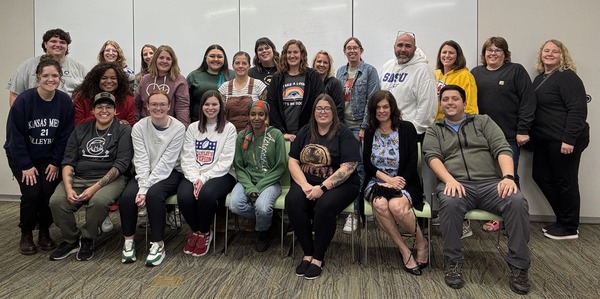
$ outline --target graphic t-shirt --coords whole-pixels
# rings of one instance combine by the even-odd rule
[[[363,120],[361,119],[353,119],[352,107],[351,105],[352,91],[358,70],[358,67],[348,67],[348,79],[344,83],[344,97],[345,101],[344,116],[344,122],[348,127],[353,128],[359,128]]]
[[[285,74],[282,97],[284,114],[287,127],[289,133],[294,134],[299,130],[298,125],[299,119],[302,109],[306,76],[303,74],[294,76],[287,74]]]

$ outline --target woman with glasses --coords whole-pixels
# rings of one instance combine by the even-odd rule
[[[271,124],[283,132],[286,140],[293,142],[299,130],[308,123],[311,117],[311,108],[315,102],[315,98],[322,93],[324,88],[323,81],[315,70],[308,67],[307,54],[306,48],[301,41],[292,39],[284,45],[281,58],[279,64],[278,72],[274,75],[273,80],[268,88],[267,101],[271,107],[271,111],[269,116]]]
[[[165,204],[168,197],[177,193],[177,188],[182,176],[177,163],[184,138],[185,126],[175,118],[167,114],[170,108],[169,96],[163,91],[155,90],[151,94],[148,100],[148,108],[150,116],[142,119],[134,125],[131,134],[134,152],[133,162],[135,177],[129,180],[120,200],[120,213],[124,243],[121,259],[121,263],[131,263],[137,260],[134,240],[138,211],[138,207],[146,207],[151,230],[150,239],[150,250],[146,259],[145,265],[149,267],[160,265],[165,257],[165,251],[164,236],[166,208]]]
[[[173,49],[167,45],[161,45],[155,52],[150,63],[149,69],[149,73],[143,76],[135,93],[135,113],[136,121],[149,115],[148,108],[148,99],[151,93],[155,90],[161,90],[168,94],[170,105],[168,115],[173,116],[187,127],[190,122],[190,113],[189,115],[190,99],[186,78],[181,75],[177,57]]]
[[[364,51],[362,44],[358,38],[354,37],[350,37],[345,42],[343,46],[343,50],[348,62],[337,70],[336,78],[342,82],[344,94],[344,115],[343,122],[353,133],[356,138],[361,142],[364,136],[364,131],[367,126],[367,103],[369,99],[376,91],[380,90],[380,83],[378,74],[376,68],[365,62],[361,57]],[[358,201],[355,201],[355,213],[349,214],[344,225],[343,233],[350,234],[357,229],[358,221]],[[359,176],[362,178],[364,174],[362,163],[360,163],[357,169]]]
[[[190,103],[190,117],[192,122],[198,121],[201,110],[200,100],[207,90],[218,90],[222,84],[234,78],[234,72],[228,68],[228,60],[224,49],[219,44],[212,44],[205,51],[201,65],[187,76],[187,83],[189,87]]]
[[[335,104],[332,98],[326,94],[321,94],[316,99],[312,108],[312,115],[308,125],[301,128],[291,146],[288,163],[289,170],[292,178],[290,189],[286,197],[285,203],[289,216],[290,222],[304,252],[302,260],[296,269],[296,275],[303,276],[307,279],[315,279],[321,275],[326,251],[335,233],[336,227],[336,218],[354,199],[359,191],[360,180],[355,170],[360,160],[360,154],[358,141],[347,127],[341,124],[335,112]]]
[[[272,41],[266,37],[262,37],[257,40],[254,47],[255,55],[253,59],[253,66],[249,71],[249,76],[256,79],[260,80],[268,86],[271,82],[273,77],[277,71],[280,55]]]
[[[511,174],[520,189],[518,167],[520,152],[520,148],[530,141],[529,133],[535,116],[536,102],[535,95],[531,80],[525,68],[520,64],[511,62],[511,54],[509,50],[507,41],[501,37],[490,37],[484,43],[481,50],[481,65],[476,67],[471,70],[477,85],[477,104],[480,114],[487,114],[499,125],[511,147],[513,153],[514,169],[514,174]],[[496,231],[500,229],[500,223],[496,221],[491,221],[483,225],[485,231]]]
[[[103,62],[113,63],[122,68],[125,73],[126,74],[131,87],[133,86],[135,79],[135,74],[133,70],[127,66],[126,59],[122,49],[116,41],[112,40],[107,40],[102,46],[98,55],[98,63],[105,63]]]
[[[313,59],[312,64],[313,69],[320,75],[324,83],[324,92],[332,97],[336,105],[336,112],[340,121],[343,122],[344,116],[344,97],[342,84],[338,79],[334,77],[333,58],[326,50],[320,50]]]

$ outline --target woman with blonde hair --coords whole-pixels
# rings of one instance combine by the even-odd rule
[[[333,65],[333,58],[326,50],[320,50],[313,59],[312,66],[321,77],[324,83],[324,92],[332,97],[336,105],[336,111],[341,122],[343,122],[344,116],[344,94],[341,81],[335,77]]]
[[[106,62],[113,63],[122,68],[126,75],[132,85],[135,79],[135,74],[133,70],[128,67],[124,53],[121,47],[116,41],[112,40],[107,40],[102,46],[98,55],[98,64]]]

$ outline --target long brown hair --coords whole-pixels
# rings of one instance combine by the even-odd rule
[[[321,136],[318,130],[318,125],[315,117],[316,107],[320,101],[324,101],[328,102],[331,108],[331,112],[333,119],[328,131],[326,135],[325,135],[328,140],[334,138],[339,128],[340,122],[336,111],[336,107],[335,103],[331,97],[327,94],[323,93],[316,98],[312,108],[312,115],[309,121],[310,130],[310,134],[309,143],[317,143]]]
[[[217,125],[216,130],[218,133],[222,133],[227,122],[225,115],[225,105],[222,94],[216,90],[207,90],[203,95],[200,101],[199,105],[200,109],[199,108],[198,125],[198,130],[202,133],[206,133],[206,128],[207,120],[202,108],[208,98],[212,97],[216,97],[218,99],[220,108],[217,118]]]

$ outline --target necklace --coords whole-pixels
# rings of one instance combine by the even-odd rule
[[[112,120],[111,122],[108,127],[107,127],[105,132],[101,135],[100,135],[98,131],[98,127],[96,125],[94,126],[96,134],[99,138],[104,138],[108,133],[112,124]]]

